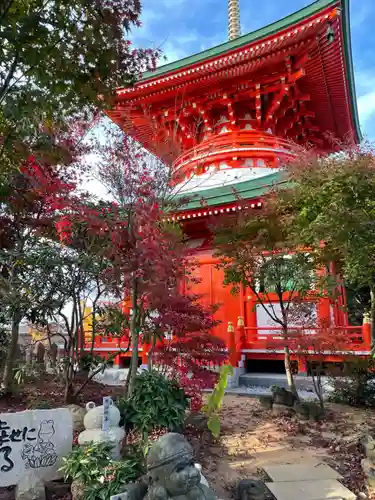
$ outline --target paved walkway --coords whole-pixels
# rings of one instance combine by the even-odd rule
[[[340,483],[338,480],[343,478],[334,469],[323,463],[308,463],[304,464],[278,465],[264,466],[264,470],[272,482],[265,483],[277,500],[317,500],[330,499],[355,500],[356,495]]]

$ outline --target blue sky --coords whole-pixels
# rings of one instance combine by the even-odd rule
[[[135,45],[141,47],[161,47],[169,62],[179,59],[214,46],[227,40],[227,0],[143,0],[142,27],[134,30],[132,38]],[[375,0],[350,0],[352,45],[359,112],[362,131],[365,137],[375,141]],[[306,0],[240,0],[241,14],[241,28],[243,35],[275,21],[313,2]]]

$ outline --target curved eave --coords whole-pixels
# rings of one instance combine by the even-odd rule
[[[150,71],[143,73],[141,82],[156,78],[162,75],[195,65],[196,64],[240,48],[251,43],[258,41],[282,31],[289,27],[317,14],[322,10],[330,6],[337,4],[339,0],[319,0],[306,7],[277,21],[255,31],[242,36],[231,41],[226,42],[206,50],[171,63],[166,64],[159,67],[154,71]]]
[[[202,200],[206,206],[215,206],[238,202],[239,199],[248,200],[264,196],[277,186],[287,185],[285,173],[279,171],[260,178],[243,182],[205,190],[191,195],[187,193],[175,197],[176,200],[183,198],[188,200],[183,207],[179,208],[179,212],[202,208]]]
[[[357,103],[355,85],[354,73],[353,58],[352,56],[350,23],[349,0],[341,0],[343,11],[343,20],[342,24],[343,30],[344,46],[346,66],[347,79],[350,98],[350,108],[353,124],[353,130],[355,130],[356,136],[355,141],[359,143],[362,139],[362,135],[360,127]]]
[[[340,35],[339,41],[335,41],[335,45],[342,45],[336,52],[325,43],[323,61],[319,63],[315,57],[306,63],[307,72],[305,79],[301,79],[301,86],[307,94],[311,94],[316,104],[314,125],[318,127],[322,133],[328,133],[344,141],[349,137],[359,143],[362,137],[359,124],[355,87],[350,35],[349,0],[319,0],[297,12],[261,29],[197,54],[164,66],[143,75],[143,79],[133,88],[117,89],[117,106],[107,113],[113,121],[143,144],[148,149],[164,159],[168,163],[172,162],[168,144],[165,150],[157,152],[152,139],[152,128],[147,117],[141,116],[137,125],[130,115],[131,109],[145,103],[158,107],[160,103],[174,100],[182,86],[193,94],[208,86],[213,82],[221,82],[221,73],[227,68],[246,67],[245,60],[250,62],[261,61],[265,69],[268,46],[274,36],[281,38],[276,41],[278,50],[288,49],[290,44],[288,40],[292,30],[295,29],[295,42],[304,41],[302,31],[307,35],[307,29],[318,24],[333,9],[337,7],[341,8],[341,15],[337,19]],[[313,75],[318,71],[321,81]],[[252,54],[247,54],[249,46]],[[324,62],[329,69],[324,70]],[[336,78],[337,71],[341,74]]]

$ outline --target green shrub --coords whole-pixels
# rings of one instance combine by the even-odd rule
[[[25,363],[20,365],[13,369],[14,375],[14,379],[17,385],[23,385],[30,382],[34,381],[39,378],[41,374],[39,368]]]
[[[351,362],[346,364],[343,371],[339,373],[331,373],[330,380],[333,390],[328,397],[331,402],[347,404],[354,406],[358,406],[375,407],[375,361],[371,358],[357,358]]]
[[[120,411],[123,416],[126,427],[135,429],[141,433],[143,437],[147,437],[148,433],[155,429],[167,429],[170,431],[176,431],[181,428],[185,417],[185,413],[188,407],[188,400],[184,392],[176,381],[172,379],[168,379],[159,373],[154,371],[145,371],[136,377],[133,392],[131,398],[123,398],[118,403]]]
[[[110,453],[112,445],[108,443],[88,443],[87,445],[74,447],[67,457],[63,457],[63,465],[61,469],[64,474],[65,480],[78,480],[87,485],[98,480],[98,478],[107,464],[111,461],[111,457]]]
[[[105,361],[103,357],[98,355],[94,355],[89,353],[90,354],[85,354],[81,356],[79,361],[81,370],[85,372],[89,372],[90,370],[94,370],[99,367],[99,365],[103,363],[103,361]]]
[[[93,482],[86,487],[85,492],[85,500],[96,500],[100,499],[107,500],[112,496],[122,492],[125,485],[134,481],[140,477],[143,472],[144,472],[140,462],[135,458],[128,458],[117,462],[113,461],[109,462],[103,469],[97,481]]]
[[[83,446],[75,447],[67,457],[63,459],[64,463],[61,469],[64,474],[65,480],[79,481],[84,485],[85,491],[85,500],[107,499],[111,496],[121,492],[124,485],[137,479],[144,473],[144,456],[134,447],[129,447],[125,457],[119,461],[112,460],[110,452],[112,445],[109,443],[89,443]]]

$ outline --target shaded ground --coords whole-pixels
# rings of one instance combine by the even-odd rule
[[[226,395],[224,401],[222,416],[222,433],[218,442],[205,447],[201,459],[204,473],[220,498],[227,499],[232,497],[234,485],[241,479],[252,477],[262,477],[261,469],[267,464],[286,464],[315,462],[322,460],[340,472],[344,478],[343,483],[355,493],[368,492],[360,464],[363,457],[360,444],[361,437],[368,432],[375,431],[375,410],[357,409],[339,405],[330,405],[328,420],[322,423],[300,422],[293,418],[283,417],[275,417],[261,406],[257,399],[245,397]],[[368,496],[375,499],[375,495]]]
[[[222,414],[222,430],[220,439],[213,443],[196,436],[201,442],[199,459],[202,464],[204,474],[221,499],[233,498],[233,487],[241,479],[252,477],[262,477],[262,468],[267,464],[287,464],[323,461],[335,468],[344,477],[343,483],[356,494],[363,492],[375,500],[375,496],[368,492],[360,464],[363,456],[359,440],[367,433],[375,434],[375,410],[357,409],[339,405],[330,405],[328,419],[323,423],[299,422],[295,418],[283,417],[274,417],[270,411],[265,410],[255,398],[227,395],[224,399]],[[34,408],[63,406],[63,385],[50,376],[41,381],[28,384],[19,394],[10,400],[0,400],[0,412],[12,412]],[[114,398],[122,394],[123,388],[104,386],[92,381],[85,388],[80,398],[81,405],[91,400],[101,405],[103,396],[110,395]],[[66,486],[55,484],[47,486],[47,500],[71,499]],[[0,500],[14,500],[14,492],[10,489],[0,488]]]
[[[64,406],[64,386],[59,380],[52,376],[44,375],[42,380],[38,380],[31,382],[19,389],[19,392],[11,398],[5,399],[0,399],[0,413],[16,412],[28,409],[45,408],[56,408]],[[122,395],[123,391],[122,387],[110,387],[102,385],[96,382],[88,382],[78,400],[78,404],[83,405],[89,401],[93,401],[97,404],[102,404],[102,398],[109,395],[114,398]],[[71,500],[70,486],[62,482],[50,482],[46,484],[46,496],[47,500]],[[0,488],[0,500],[14,500],[15,496],[15,491],[13,486],[8,488]]]
[[[29,383],[22,387],[13,397],[5,399],[0,397],[0,412],[15,412],[28,409],[47,408],[56,408],[64,406],[64,388],[63,383],[53,376],[43,375],[43,379],[38,380]],[[90,401],[94,401],[97,404],[102,404],[102,398],[109,395],[115,398],[123,394],[123,389],[120,387],[110,387],[91,381],[85,387],[82,393],[79,395],[77,403],[83,405]],[[86,379],[82,378],[82,382]]]

